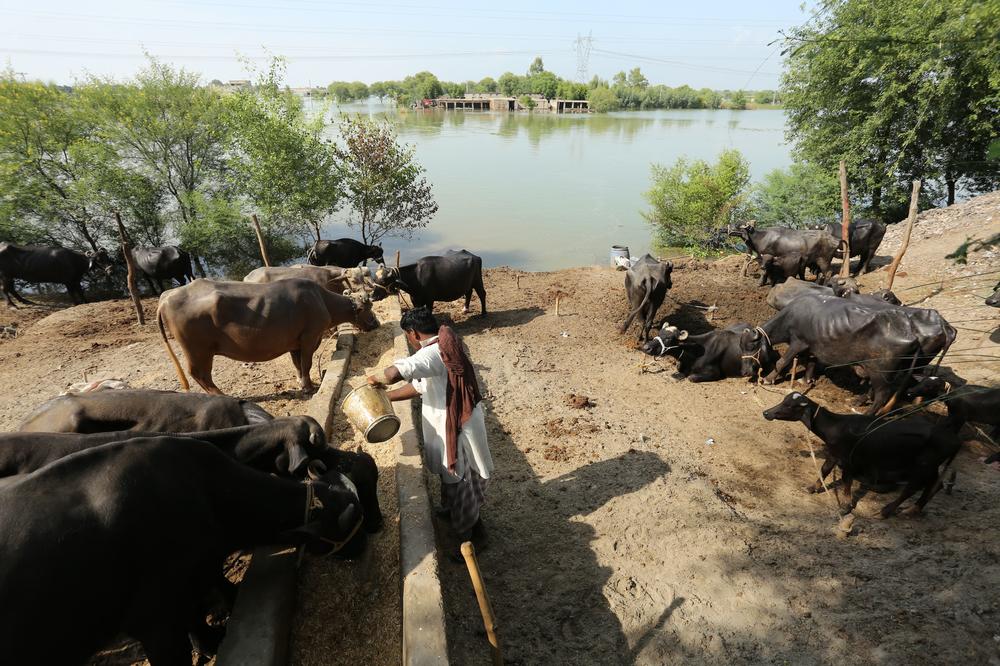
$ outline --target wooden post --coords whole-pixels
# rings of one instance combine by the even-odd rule
[[[850,246],[849,235],[850,213],[847,174],[845,161],[841,160],[839,164],[839,173],[841,194],[842,212],[842,223],[841,238],[843,243],[844,253],[843,262],[840,271],[840,277],[849,277],[850,271]]]
[[[267,267],[271,266],[265,243],[262,234],[261,228],[256,214],[252,214],[252,220],[258,241],[260,250],[264,265]]]
[[[911,198],[906,228],[901,246],[893,260],[889,268],[885,290],[891,290],[898,267],[908,246],[910,239],[913,226],[917,217],[918,209],[919,194],[921,186],[921,180],[914,180],[912,184]]]
[[[127,266],[127,287],[136,312],[139,324],[144,325],[145,323],[144,314],[135,279],[136,270],[131,253],[131,245],[129,241],[123,224],[119,212],[115,211],[115,217],[117,222],[123,255]]]
[[[474,548],[471,542],[464,542],[461,546],[461,550],[471,577],[486,631],[491,647],[493,666],[502,666],[503,661],[498,639],[496,633],[496,624],[493,611],[481,574],[475,554]]]
[[[396,251],[395,264],[396,268],[400,268],[400,251],[398,250]]]

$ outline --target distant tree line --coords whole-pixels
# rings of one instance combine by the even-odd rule
[[[303,254],[303,241],[318,240],[323,223],[339,211],[343,221],[358,228],[368,243],[388,234],[408,235],[426,225],[437,209],[427,182],[409,147],[399,145],[392,127],[383,121],[343,116],[334,139],[330,139],[324,114],[305,114],[300,99],[283,85],[284,62],[276,58],[265,71],[255,72],[252,87],[229,94],[201,84],[198,75],[153,60],[132,79],[124,82],[92,77],[71,88],[20,80],[11,69],[0,71],[0,241],[51,244],[82,249],[113,248],[118,243],[114,212],[119,212],[134,243],[145,245],[180,244],[211,270],[235,277],[260,264],[256,237],[246,217],[257,214],[272,261],[281,262]]]
[[[619,72],[609,81],[594,76],[589,83],[580,83],[564,79],[545,69],[542,58],[536,57],[523,76],[506,71],[497,78],[486,77],[478,81],[454,82],[440,81],[433,73],[425,71],[407,77],[400,81],[379,81],[367,85],[361,82],[333,82],[328,87],[328,94],[339,102],[350,102],[374,96],[382,100],[392,100],[402,106],[411,106],[423,100],[444,96],[461,98],[468,94],[498,93],[510,97],[541,95],[547,99],[587,99],[592,109],[599,112],[619,110],[675,108],[692,109],[747,108],[749,104],[770,105],[778,101],[777,93],[771,89],[758,91],[695,89],[685,85],[674,88],[663,85],[651,85],[638,66],[627,72]]]

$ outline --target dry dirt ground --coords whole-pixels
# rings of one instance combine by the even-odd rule
[[[489,318],[466,318],[455,304],[444,305],[469,347],[487,395],[489,434],[496,467],[483,516],[491,544],[480,556],[508,664],[712,663],[877,664],[1000,663],[1000,471],[980,462],[988,448],[978,441],[967,444],[956,462],[958,482],[953,495],[938,494],[923,516],[878,520],[877,511],[892,496],[870,494],[858,504],[855,536],[837,539],[835,498],[802,491],[816,476],[808,445],[819,446],[800,423],[765,422],[760,411],[781,401],[787,386],[757,387],[736,379],[701,385],[672,379],[673,365],[644,356],[614,329],[625,315],[623,275],[609,269],[585,268],[550,273],[520,273],[500,268],[487,273]],[[970,235],[984,238],[1000,232],[1000,194],[940,213],[937,230],[921,219],[895,285],[904,302],[923,301],[963,327],[946,365],[971,380],[996,385],[1000,377],[999,312],[981,304],[998,278],[998,253],[975,252],[965,268],[943,259]],[[660,314],[695,333],[741,321],[761,323],[772,315],[753,279],[739,277],[739,259],[730,259],[709,267],[694,261],[674,272],[672,297]],[[444,560],[442,566],[452,663],[488,664],[489,652],[466,568]],[[852,393],[823,379],[812,395],[835,411],[848,411]],[[594,406],[578,410],[565,403],[567,394],[586,394]],[[883,267],[863,280],[869,287],[885,279]],[[568,292],[557,317],[553,303],[556,291]],[[718,307],[711,322],[697,305]],[[901,230],[891,230],[886,245],[891,249]],[[967,277],[992,269],[991,276]]]
[[[608,269],[585,268],[549,273],[487,272],[489,318],[467,317],[455,302],[438,306],[464,336],[482,380],[496,470],[484,513],[491,546],[480,555],[508,664],[739,663],[849,664],[1000,663],[1000,612],[996,592],[1000,577],[1000,472],[979,462],[989,448],[971,441],[956,461],[959,479],[953,495],[936,496],[922,517],[875,518],[887,496],[869,495],[858,506],[855,536],[837,539],[835,498],[801,491],[816,478],[808,444],[817,445],[800,424],[765,422],[760,412],[782,399],[786,386],[756,387],[740,379],[698,385],[672,379],[673,363],[645,358],[616,328],[625,315],[623,275]],[[114,376],[141,387],[178,388],[154,327],[136,328],[129,302],[116,301],[58,310],[0,311],[0,325],[19,322],[19,337],[0,341],[0,428],[13,429],[36,405],[83,377]],[[369,563],[308,562],[303,572],[293,646],[294,663],[398,663],[399,624],[393,451],[368,447],[380,464],[386,525]],[[998,275],[976,275],[1000,269],[997,250],[973,250],[965,267],[943,259],[968,237],[1000,233],[1000,193],[955,207],[922,215],[894,287],[904,301],[939,308],[961,331],[946,366],[972,381],[996,384],[1000,370],[999,312],[981,304]],[[691,261],[674,272],[674,288],[660,315],[696,333],[740,321],[760,323],[772,315],[753,279],[740,277],[738,258],[711,265]],[[224,391],[256,400],[275,414],[297,413],[302,407],[291,363],[283,358],[258,365],[218,359],[215,378]],[[441,558],[452,663],[487,663],[490,656],[466,568]],[[388,360],[389,339],[386,329],[360,340],[349,383]],[[836,411],[846,411],[853,392],[823,379],[812,395]],[[586,394],[593,406],[577,410],[566,403],[567,394]],[[320,369],[334,348],[332,337],[316,356]],[[880,255],[893,248],[901,230],[892,228]],[[882,268],[861,282],[870,288],[885,276]],[[339,422],[336,433],[354,444],[354,435]],[[553,297],[566,292],[557,317]],[[146,300],[147,317],[152,317],[156,301]]]
[[[0,398],[0,430],[14,430],[34,408],[78,381],[106,377],[124,379],[133,387],[179,390],[177,376],[163,349],[155,321],[156,299],[142,299],[147,325],[138,327],[130,301],[106,301],[67,308],[64,298],[45,299],[52,307],[26,307],[13,312],[0,305],[0,327],[17,323],[18,335],[0,339]],[[380,465],[380,500],[386,528],[370,540],[370,556],[362,563],[305,558],[300,577],[299,602],[292,647],[292,661],[297,664],[328,664],[333,654],[363,664],[395,664],[399,662],[398,523],[395,482],[396,451],[386,446],[366,448]],[[244,363],[217,357],[213,375],[218,386],[228,394],[253,400],[277,417],[302,413],[309,395],[301,396],[295,369],[286,355],[268,363]],[[385,322],[379,330],[359,335],[346,383],[355,383],[364,370],[392,355],[392,327]],[[335,348],[337,339],[330,333],[315,356],[312,377],[317,383]],[[138,647],[130,645],[100,659],[101,665],[143,663]],[[352,428],[337,415],[335,439],[344,448],[356,448],[359,441]],[[375,304],[380,321],[386,322],[387,304]],[[370,630],[372,625],[388,627],[374,635]]]

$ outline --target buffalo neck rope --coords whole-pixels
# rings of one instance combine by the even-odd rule
[[[332,550],[322,555],[323,557],[331,555],[344,548],[355,536],[363,523],[363,514],[348,534],[343,540],[332,540],[322,536],[314,537],[321,542],[334,546]],[[306,483],[306,499],[303,525],[309,524],[309,514],[312,509],[321,507],[315,495],[313,483]],[[304,552],[304,548],[299,555],[300,564]]]

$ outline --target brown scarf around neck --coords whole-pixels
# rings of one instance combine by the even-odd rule
[[[471,417],[476,406],[482,399],[473,366],[465,352],[459,338],[452,328],[443,324],[439,329],[437,342],[442,359],[447,369],[448,379],[446,393],[446,448],[448,469],[454,473],[457,457],[457,440],[462,427]]]

